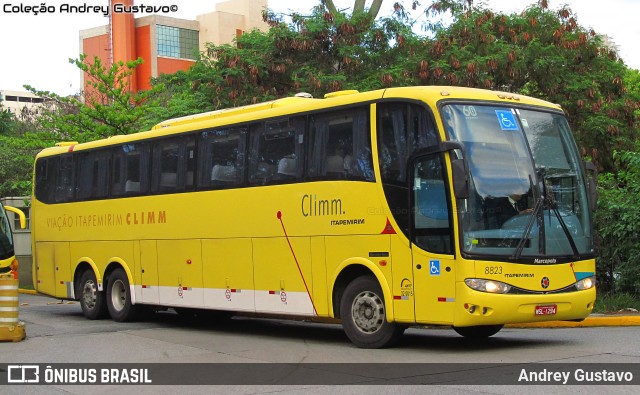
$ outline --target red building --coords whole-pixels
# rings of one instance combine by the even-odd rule
[[[170,74],[180,70],[185,70],[195,63],[198,52],[205,49],[205,43],[210,42],[216,44],[231,43],[236,36],[242,32],[258,28],[265,31],[269,28],[262,20],[261,11],[268,6],[266,0],[232,0],[215,4],[215,10],[211,13],[197,16],[195,21],[175,18],[164,15],[153,15],[137,18],[131,13],[111,13],[108,25],[80,31],[80,53],[88,54],[88,60],[98,56],[105,65],[110,65],[114,62],[135,60],[140,56],[145,62],[137,68],[129,84],[133,91],[151,89],[150,80],[162,74]],[[117,3],[129,6],[133,4],[133,0],[111,0],[111,5]],[[86,80],[86,73],[82,73],[81,84],[85,92],[90,90]]]

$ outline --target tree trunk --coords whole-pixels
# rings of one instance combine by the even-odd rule
[[[368,13],[372,20],[376,18],[380,10],[383,0],[374,0],[370,8]]]
[[[383,0],[373,0],[370,8],[369,9],[368,14],[372,20],[376,18],[380,10]],[[364,13],[364,9],[366,0],[354,0],[353,15],[360,13]],[[324,3],[327,9],[334,15],[338,14],[338,11],[333,1],[334,0],[324,0]]]
[[[338,13],[337,8],[336,9],[334,2],[333,4],[333,0],[325,0],[324,3],[329,12],[335,15],[339,14]]]

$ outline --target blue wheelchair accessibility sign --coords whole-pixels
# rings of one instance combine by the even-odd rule
[[[511,131],[518,131],[519,127],[514,114],[509,110],[495,110],[497,116],[502,130]]]
[[[439,276],[440,274],[440,261],[438,260],[430,260],[429,266],[430,270],[430,275],[435,276]]]

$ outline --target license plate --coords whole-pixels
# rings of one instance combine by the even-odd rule
[[[555,315],[557,312],[557,305],[544,305],[542,306],[536,306],[535,309],[535,315]]]

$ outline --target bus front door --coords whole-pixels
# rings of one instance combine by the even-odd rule
[[[412,249],[413,260],[414,288],[415,317],[417,323],[449,324],[453,321],[455,301],[455,269],[453,257],[445,255],[436,255],[428,253],[414,245]]]
[[[455,301],[455,267],[454,263],[451,210],[447,190],[446,172],[442,154],[437,153],[417,158],[412,164],[412,177],[410,181],[412,215],[411,222],[412,255],[413,263],[415,313],[417,322],[450,324],[453,320]]]

